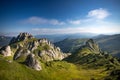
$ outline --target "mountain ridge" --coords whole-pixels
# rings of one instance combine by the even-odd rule
[[[104,50],[113,55],[113,56],[120,57],[119,53],[120,54],[119,48],[120,46],[119,42],[120,38],[120,34],[115,34],[117,35],[111,35],[97,36],[92,38],[98,43],[102,50]],[[84,44],[84,42],[88,40],[88,38],[80,39],[82,38],[76,39],[72,39],[68,38],[70,39],[65,39],[61,41],[55,43],[56,46],[60,47],[63,52],[69,52],[67,51],[74,53],[74,49],[75,50],[79,47]]]

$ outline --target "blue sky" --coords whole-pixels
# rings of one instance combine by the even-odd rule
[[[9,35],[14,35],[19,33],[20,32],[29,32],[36,35],[37,34],[63,34],[82,33],[86,33],[107,34],[113,34],[120,33],[120,0],[0,0],[0,12],[1,10],[0,17],[0,32]]]

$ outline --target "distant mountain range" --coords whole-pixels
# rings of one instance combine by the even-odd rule
[[[106,51],[115,56],[120,57],[120,41],[119,43],[120,39],[120,34],[115,34],[117,35],[100,35],[92,38],[99,44],[99,45],[101,48],[101,49]],[[83,38],[85,39],[81,38],[75,39],[67,38],[63,40],[55,43],[56,46],[60,47],[63,52],[73,52],[82,45],[85,43],[83,42],[89,39],[87,38]]]
[[[82,38],[91,38],[97,36],[97,34],[91,33],[77,33],[73,34],[60,34],[46,35],[36,35],[35,37],[39,39],[40,38],[46,38],[52,42],[55,43],[53,42],[57,42],[63,40],[67,38],[73,39]]]
[[[0,38],[0,47],[7,45],[12,38],[13,37],[9,37],[1,35]]]
[[[95,38],[95,39],[102,49],[102,50],[106,50],[107,51],[113,55],[115,56],[119,56],[120,58],[120,34],[115,34],[117,35],[106,35]]]

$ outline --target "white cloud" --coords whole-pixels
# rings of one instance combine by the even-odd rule
[[[90,26],[84,27],[86,26],[82,27],[78,27],[74,28],[76,27],[62,28],[57,28],[59,29],[53,28],[55,29],[47,28],[36,28],[32,29],[32,33],[33,32],[37,34],[66,34],[81,33],[89,33],[104,34],[115,34],[120,33],[120,27],[116,25],[112,26],[114,25],[109,26],[111,25],[107,26],[104,26],[100,25],[99,26],[95,27],[97,26]]]
[[[35,24],[33,25],[38,25],[38,28],[33,28],[31,32],[33,32],[35,34],[65,34],[80,33],[89,33],[104,34],[111,34],[120,33],[120,28],[119,26],[120,24],[118,24],[110,22],[105,21],[104,19],[110,15],[110,14],[107,10],[100,8],[98,9],[92,10],[88,12],[87,18],[82,19],[78,19],[74,20],[74,19],[63,21],[65,22],[61,21],[60,21],[56,19],[47,19],[39,17],[31,17],[23,21],[24,23]],[[63,25],[61,26],[57,28],[55,27],[49,28],[51,27],[47,28],[39,28],[39,24],[40,26],[41,24],[56,25]],[[74,27],[70,27],[69,25],[71,25],[72,23]],[[64,25],[62,24],[66,24]]]
[[[39,17],[31,17],[27,19],[26,19],[20,22],[26,24],[30,24],[37,25],[44,24],[57,25],[62,25],[66,23],[59,21],[55,19],[47,19]]]
[[[112,27],[114,26],[101,26],[99,27],[91,27],[87,28],[90,30],[87,32],[90,32],[98,34],[116,34],[120,33],[120,27],[116,26]]]
[[[80,28],[58,28],[60,29],[53,28],[55,29],[47,28],[35,28],[31,30],[36,34],[67,34],[78,33],[85,32],[84,29]]]
[[[98,8],[100,9],[97,9],[89,11],[87,17],[95,18],[99,19],[103,19],[109,16],[110,14],[108,11],[102,8]]]
[[[100,8],[99,9],[95,9],[88,12],[87,17],[88,18],[74,20],[67,20],[68,23],[76,25],[81,24],[85,24],[91,22],[98,22],[99,23],[101,21],[105,21],[102,19],[104,19],[110,15],[110,14],[106,9]]]
[[[81,23],[81,20],[68,20],[68,23],[77,25]]]

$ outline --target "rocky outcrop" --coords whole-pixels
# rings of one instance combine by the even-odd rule
[[[91,54],[97,54],[102,55],[102,53],[103,53],[99,47],[99,45],[92,39],[90,39],[86,41],[84,45],[80,46],[81,47],[77,49],[76,52],[76,53],[80,53],[78,54],[83,56],[84,55],[85,56]]]
[[[3,47],[0,49],[0,53],[5,56],[11,56],[12,54],[11,48],[8,44],[8,46]]]
[[[16,60],[20,62],[25,62],[26,65],[36,70],[40,70],[42,69],[40,65],[38,60],[40,60],[44,62],[57,60],[61,60],[70,55],[71,54],[65,54],[61,51],[59,47],[53,46],[55,45],[51,43],[51,42],[44,38],[40,39],[38,39],[34,38],[31,34],[25,33],[20,33],[16,38],[14,37],[11,41],[9,45],[9,46],[5,47],[6,48],[1,50],[3,51],[1,53],[6,56],[10,56],[11,54],[11,49],[14,51],[13,52],[13,60]],[[34,57],[38,56],[37,57],[37,58]],[[10,50],[10,46],[11,47],[11,48]]]
[[[43,39],[36,40],[28,43],[27,47],[30,51],[35,52],[36,52],[36,55],[37,53],[39,57],[45,61],[61,60],[71,54],[65,54],[62,52],[61,51],[59,47],[54,46],[51,42],[46,39],[43,38]]]
[[[61,51],[59,47],[53,46],[55,45],[51,43],[51,42],[44,38],[40,39],[38,39],[34,38],[31,34],[25,33],[21,33],[15,38],[16,37],[12,38],[12,39],[9,45],[9,46],[4,49],[3,48],[1,53],[6,56],[10,56],[11,54],[11,50],[12,48],[13,52],[13,60],[18,60],[16,61],[24,62],[25,60],[25,64],[30,67],[36,70],[40,70],[42,69],[40,65],[39,66],[39,61],[37,59],[39,59],[40,60],[44,62],[57,60],[61,60],[70,55],[71,54],[66,54]],[[38,58],[36,59],[35,60],[36,55],[37,57]],[[10,46],[11,48],[10,50]]]
[[[20,33],[17,37],[13,37],[10,42],[10,44],[20,41],[23,41],[34,38],[31,34],[25,33]]]
[[[43,69],[42,68],[39,61],[36,59],[34,54],[29,54],[26,59],[25,62],[25,63],[27,66],[39,71]]]
[[[55,49],[50,49],[48,50],[43,50],[38,53],[39,58],[40,57],[45,61],[50,61],[57,60],[61,60],[70,55],[72,54],[68,53],[67,54],[65,53],[61,53],[58,49],[54,50]]]

